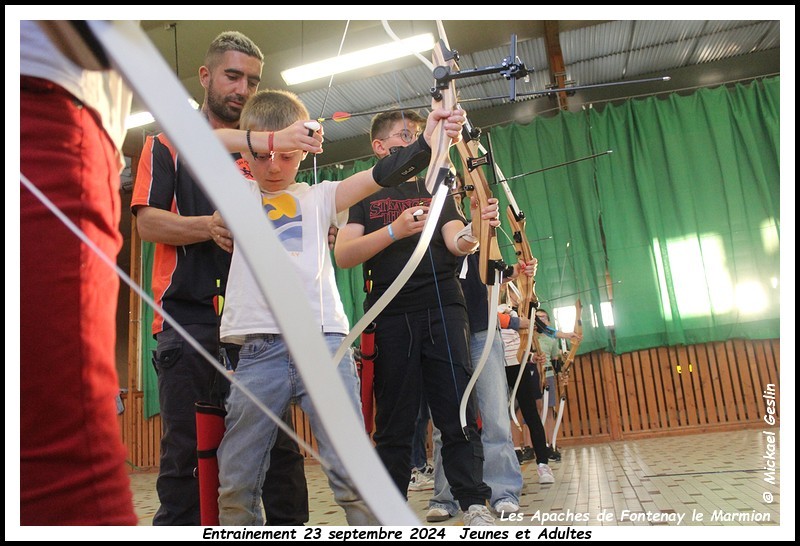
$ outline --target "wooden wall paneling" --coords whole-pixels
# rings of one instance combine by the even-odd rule
[[[646,404],[646,421],[645,419],[646,428],[650,430],[656,430],[662,428],[659,421],[660,413],[660,406],[655,386],[656,386],[653,374],[652,364],[649,351],[645,350],[640,352],[640,373],[644,389]]]
[[[664,381],[662,375],[662,365],[659,360],[658,353],[655,349],[650,349],[645,351],[647,352],[650,360],[656,397],[659,403],[659,429],[668,429],[670,421],[669,412],[669,407],[666,393],[664,387]]]
[[[693,345],[685,347],[691,368],[690,375],[691,384],[697,410],[697,414],[700,425],[707,425],[708,421],[705,394],[703,390],[701,372],[697,364],[696,347]]]
[[[712,379],[717,375],[716,368],[708,359],[708,353],[706,350],[707,345],[695,345],[692,349],[697,370],[697,376],[700,381],[700,388],[703,393],[703,407],[705,410],[705,420],[707,424],[713,425],[719,422],[719,416],[717,413],[717,392],[719,388],[719,382]]]
[[[137,383],[138,373],[138,355],[140,344],[141,301],[137,293],[131,289],[129,299],[128,341],[127,370],[127,391],[124,402],[125,410],[122,416],[123,437],[127,450],[129,463],[135,466],[140,466],[134,450],[134,445],[131,441],[138,433],[140,426],[138,418],[138,408],[134,394],[138,387]],[[130,256],[130,265],[129,274],[131,279],[141,284],[141,244],[135,220],[135,216],[131,215]],[[132,160],[132,174],[134,174],[135,167]]]
[[[760,343],[766,364],[759,367],[764,370],[767,379],[762,384],[763,386],[762,391],[767,389],[768,384],[774,385],[776,401],[776,408],[780,408],[780,395],[781,391],[780,386],[780,349],[779,340],[762,340]]]
[[[776,386],[776,391],[780,394],[779,383],[779,375],[778,364],[775,357],[778,351],[774,350],[772,340],[760,340],[754,344],[754,349],[761,364],[759,367],[759,373],[761,377],[762,391],[766,389],[768,384],[772,384]]]
[[[567,401],[564,414],[562,418],[562,427],[566,425],[565,434],[568,430],[568,436],[572,438],[581,436],[580,427],[581,427],[579,405],[579,392],[576,379],[579,373],[576,361],[572,368],[569,381],[567,385]]]
[[[154,437],[154,423],[147,423],[147,426],[142,427],[143,432],[142,436],[141,447],[142,458],[144,465],[149,467],[157,465],[158,461],[156,457],[156,453],[161,451],[155,447],[160,444],[160,435],[159,433],[158,440]],[[144,418],[144,399],[143,394],[139,399],[141,410],[139,415],[142,421],[146,421]],[[158,432],[160,433],[160,427]]]
[[[771,383],[775,386],[776,409],[779,413],[780,404],[780,395],[781,391],[780,384],[780,351],[779,340],[769,340],[768,343],[770,344],[774,358],[774,369],[772,372],[770,384]],[[780,414],[776,415],[779,420]]]
[[[132,438],[132,455],[136,465],[141,467],[147,465],[141,448],[142,444],[142,436],[146,433],[146,429],[143,417],[141,398],[138,392],[135,392],[133,398],[132,403],[135,413],[135,432]]]
[[[713,368],[716,374],[714,384],[714,395],[716,399],[717,415],[719,415],[719,423],[727,423],[729,420],[726,400],[728,397],[725,380],[727,376],[727,371],[717,357],[717,353],[718,347],[717,343],[706,343],[706,352],[708,355],[708,361]]]
[[[600,424],[598,399],[595,387],[596,383],[595,378],[595,371],[596,367],[592,365],[592,360],[590,354],[581,358],[582,369],[584,380],[586,401],[588,430],[587,435],[591,437],[602,434]]]
[[[585,390],[583,377],[584,373],[582,366],[576,369],[576,365],[573,365],[573,372],[572,383],[575,391],[575,395],[572,399],[572,411],[570,417],[573,424],[573,429],[575,437],[584,437],[588,435],[588,424],[586,410]]]
[[[772,377],[774,379],[769,383],[773,383],[776,387],[776,402],[779,408],[780,400],[780,373],[779,369],[780,365],[780,349],[779,340],[770,340],[769,342],[772,348],[775,360],[774,362],[775,366]]]
[[[628,401],[627,394],[625,388],[625,381],[624,370],[626,363],[630,361],[626,354],[614,356],[614,370],[616,381],[616,390],[619,403],[619,414],[621,418],[621,432],[623,435],[631,430]]]
[[[157,430],[153,425],[156,423],[153,423],[142,429],[148,433],[143,434],[142,449],[147,467],[148,466],[156,466],[158,463],[158,459],[155,453],[160,453],[160,425]],[[141,409],[140,415],[142,420],[144,421],[144,398],[143,393],[140,399]],[[158,432],[158,436],[154,436],[156,432]],[[160,422],[160,414],[159,416],[159,424]]]
[[[606,394],[605,390],[604,371],[601,352],[596,351],[586,355],[585,358],[590,361],[594,379],[594,388],[596,400],[596,411],[598,419],[598,433],[604,435],[610,435],[607,408],[605,400]]]
[[[142,404],[142,398],[137,391],[134,395],[134,405],[136,413],[135,417],[136,431],[134,438],[133,448],[136,465],[142,467],[147,464],[145,451],[142,449],[143,443],[143,437],[146,436],[146,424],[143,417]]]
[[[681,426],[681,423],[676,391],[674,383],[674,364],[671,360],[668,351],[663,346],[655,349],[666,405],[669,428],[677,428]]]
[[[765,349],[767,345],[761,340],[756,340],[748,345],[749,356],[754,363],[754,384],[759,398],[763,392],[767,388],[767,384],[770,383],[769,378],[768,363]]]
[[[635,431],[641,432],[647,430],[646,417],[647,408],[644,396],[641,374],[641,351],[637,351],[630,354],[631,359],[630,367],[626,376],[626,382],[629,381],[630,385],[629,391],[633,399],[629,404],[631,415],[631,423]]]
[[[576,386],[578,392],[580,415],[580,433],[582,437],[591,438],[593,434],[592,427],[592,409],[589,396],[591,381],[591,370],[590,365],[586,360],[581,360],[580,379]]]
[[[707,365],[701,361],[705,354],[705,347],[702,345],[691,345],[689,348],[689,354],[694,365],[694,373],[692,379],[697,396],[697,403],[700,413],[700,422],[705,425],[716,422],[716,416],[712,422],[712,411],[714,408],[714,388],[708,383],[708,372]]]
[[[729,423],[739,421],[739,409],[737,406],[732,383],[732,376],[724,342],[713,342],[715,356],[719,370],[719,377],[722,388],[724,413],[725,417],[724,422]]]
[[[640,422],[641,430],[650,430],[649,421],[649,408],[642,369],[643,367],[643,358],[647,351],[637,351],[636,356],[633,360],[635,364],[633,371],[636,389],[639,412],[638,414]]]
[[[680,390],[683,400],[683,406],[685,410],[686,422],[689,426],[697,426],[699,423],[698,411],[692,378],[694,371],[690,371],[690,360],[685,346],[681,345],[672,348],[676,366],[680,366],[680,373],[676,374],[679,381]]]
[[[752,372],[753,365],[748,353],[744,340],[738,339],[734,339],[732,344],[741,383],[742,392],[746,410],[746,416],[748,421],[756,421],[760,420],[758,399],[761,397],[761,391],[757,390],[755,386],[759,383],[753,381]]]
[[[610,353],[606,352],[602,352],[601,358],[603,367],[604,375],[606,414],[608,415],[609,431],[612,439],[617,440],[622,438],[622,432],[620,420],[620,403],[616,384],[615,361],[617,357]]]
[[[316,449],[316,443],[311,430],[310,423],[306,415],[298,405],[292,403],[291,408],[292,424],[298,436],[311,445],[312,449]],[[304,457],[311,457],[311,454],[304,448],[300,446],[300,450]]]
[[[562,438],[573,445],[582,441],[620,440],[629,437],[649,437],[715,430],[728,430],[761,424],[766,407],[762,394],[769,383],[775,384],[779,403],[779,340],[752,341],[745,340],[727,343],[710,343],[687,347],[659,348],[618,355],[597,351],[577,358],[567,389],[567,403],[561,426]],[[130,390],[124,397],[125,411],[119,418],[121,426],[127,418],[130,424],[122,429],[122,437],[127,449],[129,462],[134,469],[157,468],[159,461],[161,426],[160,416],[143,419],[143,392]],[[298,435],[318,449],[307,417],[301,409],[292,405],[292,420]],[[677,374],[675,366],[678,361],[682,366],[682,374]],[[688,372],[688,363],[693,364],[693,372]],[[737,399],[735,381],[740,394]],[[302,449],[304,456],[311,456]]]
[[[738,365],[736,359],[736,354],[733,348],[733,344],[731,340],[724,342],[725,351],[730,369],[731,373],[731,383],[733,388],[737,412],[737,422],[747,421],[747,409],[742,388],[742,381]]]
[[[578,391],[576,382],[576,378],[579,370],[573,365],[567,386],[567,401],[561,427],[565,429],[565,437],[571,438],[580,436],[580,429],[578,403]]]
[[[770,382],[778,384],[780,365],[780,340],[778,339],[768,340],[768,343],[771,349],[771,354],[773,358],[773,366],[770,371],[772,375],[771,376],[774,380]]]
[[[678,373],[678,368],[679,362],[675,347],[667,347],[663,349],[669,362],[670,377],[674,391],[675,401],[675,405],[677,412],[679,426],[688,426],[688,415],[686,409],[686,404],[684,394],[684,390],[681,381],[681,374]]]

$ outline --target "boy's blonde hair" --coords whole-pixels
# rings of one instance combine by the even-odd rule
[[[262,131],[280,131],[298,120],[309,119],[309,113],[297,95],[289,91],[279,90],[262,90],[253,95],[246,103],[240,117],[240,129],[246,129]]]

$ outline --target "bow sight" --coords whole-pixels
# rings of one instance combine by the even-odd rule
[[[433,75],[436,82],[435,87],[431,88],[431,95],[437,101],[441,100],[441,91],[447,88],[452,80],[491,74],[499,74],[509,80],[510,85],[508,98],[513,103],[516,99],[516,79],[527,78],[530,72],[526,67],[524,63],[520,61],[516,54],[517,38],[516,34],[511,34],[510,55],[503,59],[500,64],[478,68],[462,70],[453,73],[448,66],[438,66],[433,71]],[[440,41],[445,61],[453,60],[457,62],[459,58],[458,50],[449,50],[445,45],[444,41]]]

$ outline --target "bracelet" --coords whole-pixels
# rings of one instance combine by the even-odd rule
[[[250,152],[253,156],[255,158],[259,157],[258,156],[254,150],[251,143],[251,130],[249,129],[247,130],[246,131],[246,138],[248,147]]]
[[[268,153],[272,156],[274,152],[274,145],[273,147],[274,141],[274,132],[270,132],[269,134],[268,141]]]
[[[393,231],[392,226],[390,223],[388,226],[388,233],[392,241],[397,241]]]

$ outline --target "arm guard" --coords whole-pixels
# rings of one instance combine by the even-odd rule
[[[373,168],[372,175],[376,183],[383,187],[394,187],[408,180],[428,167],[431,156],[431,150],[424,138],[420,136],[416,141],[405,147],[396,147],[392,153],[378,161]]]

